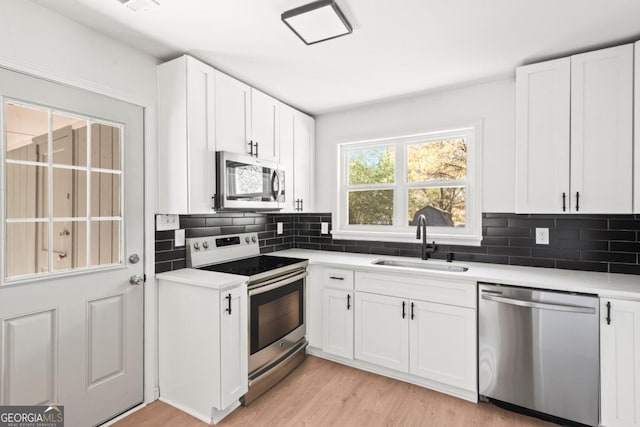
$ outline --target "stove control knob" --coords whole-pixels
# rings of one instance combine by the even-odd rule
[[[247,244],[250,243],[250,239],[247,235],[245,238],[245,241]]]
[[[210,248],[209,247],[209,243],[208,241],[204,241],[203,244],[204,249]]]
[[[193,246],[195,250],[199,250],[200,248],[200,244],[199,242],[195,242],[193,245]]]
[[[251,239],[252,242],[255,243],[256,243],[257,239],[256,236],[252,236]]]

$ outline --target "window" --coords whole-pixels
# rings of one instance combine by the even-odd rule
[[[429,238],[441,243],[479,245],[481,236],[480,170],[479,166],[480,150],[479,126],[382,140],[340,144],[340,173],[338,197],[338,210],[335,221],[333,234],[335,238],[373,240],[415,241],[415,229],[419,216],[423,215],[427,218]]]
[[[5,143],[5,252],[5,277],[11,279],[82,269],[102,267],[122,263],[122,163],[121,156],[122,126],[38,106],[9,101],[4,103]]]

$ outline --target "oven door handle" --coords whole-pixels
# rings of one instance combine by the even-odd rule
[[[286,285],[307,277],[308,273],[306,271],[304,272],[288,278],[278,278],[267,282],[262,286],[249,290],[248,295],[251,296],[261,294]]]

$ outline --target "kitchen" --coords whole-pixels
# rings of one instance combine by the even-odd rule
[[[34,159],[5,152],[3,183],[11,184],[13,169],[31,186],[5,196],[3,285],[0,289],[2,353],[0,404],[65,404],[69,425],[98,424],[135,406],[135,418],[171,401],[170,372],[186,370],[176,380],[207,371],[198,369],[162,343],[207,334],[195,309],[172,315],[200,326],[191,333],[168,333],[164,314],[190,297],[166,283],[200,256],[212,252],[244,259],[265,254],[309,260],[305,277],[291,321],[304,324],[307,358],[284,380],[245,408],[209,402],[205,416],[188,405],[173,405],[203,420],[225,423],[263,406],[264,399],[287,399],[281,391],[307,375],[306,367],[376,375],[386,390],[411,386],[441,403],[425,410],[441,411],[486,397],[502,400],[483,389],[483,294],[483,283],[596,296],[594,365],[582,371],[597,375],[589,399],[598,412],[584,424],[620,425],[638,423],[636,338],[631,340],[637,328],[638,220],[638,150],[633,150],[638,85],[635,5],[527,5],[527,14],[499,1],[490,6],[410,3],[404,8],[367,9],[361,2],[336,2],[353,32],[309,47],[282,22],[281,14],[305,3],[291,1],[268,5],[190,3],[184,9],[168,1],[135,12],[120,2],[1,1],[0,62],[5,70],[2,88],[6,144],[24,144],[17,134],[33,134]],[[235,318],[237,350],[246,356],[252,316],[242,320],[250,290],[234,294],[222,286],[193,300],[194,307],[217,295],[218,319]],[[232,206],[243,186],[222,184],[227,170],[255,171],[254,158],[262,171],[247,183],[282,204],[281,209]],[[443,172],[420,159],[435,151],[464,155]],[[37,129],[13,132],[14,117],[40,117],[33,112],[46,112]],[[486,419],[476,411],[489,411],[497,417],[516,417],[491,405],[470,403],[468,419]],[[468,32],[443,38],[436,29],[455,17]],[[454,210],[424,205],[436,190],[457,204]],[[50,208],[26,214],[31,199],[29,187],[51,195],[33,203]],[[424,246],[415,236],[420,213],[428,220]],[[57,202],[58,179],[68,184],[67,204]],[[446,58],[450,65],[435,72],[431,58]],[[35,260],[16,255],[23,246],[35,253]],[[108,96],[87,104],[85,92]],[[105,403],[114,394],[123,398],[113,409]],[[233,159],[216,153],[242,154],[243,166]],[[28,334],[42,337],[38,346],[25,339]],[[534,377],[543,382],[542,358]],[[530,294],[537,303],[561,304]],[[23,75],[47,80],[40,87]],[[244,273],[250,284],[264,279]],[[68,160],[57,154],[72,146]],[[448,327],[431,328],[424,318]],[[87,279],[102,289],[85,289]],[[513,314],[513,325],[528,324]],[[230,24],[230,15],[247,19]],[[198,39],[215,39],[210,48]],[[547,388],[540,401],[555,395]],[[477,19],[495,23],[491,30]],[[414,336],[427,338],[424,348]],[[230,280],[225,273],[206,273]],[[217,25],[208,25],[213,11]]]

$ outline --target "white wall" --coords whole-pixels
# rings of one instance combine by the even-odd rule
[[[0,0],[0,65],[24,71],[28,70],[36,74],[40,71],[63,83],[74,82],[79,86],[103,93],[119,94],[122,99],[132,100],[137,104],[145,106],[155,103],[156,95],[156,59],[148,55],[109,38],[102,34],[27,0]]]
[[[515,212],[515,82],[513,78],[496,81],[373,104],[345,111],[318,116],[316,123],[316,182],[323,185],[316,189],[316,210],[335,212],[337,170],[337,143],[406,135],[452,127],[468,125],[482,119],[483,127],[483,212]]]

